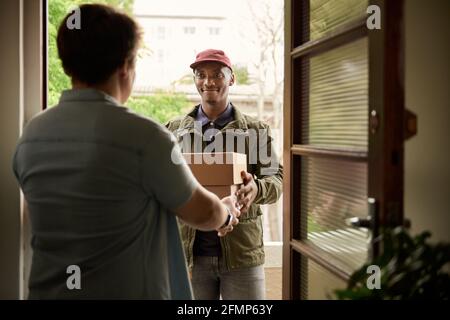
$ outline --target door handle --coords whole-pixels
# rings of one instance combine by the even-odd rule
[[[361,228],[372,229],[373,225],[371,217],[363,218],[354,217],[346,219],[346,223],[347,225],[352,227]]]
[[[360,228],[364,228],[373,231],[375,226],[374,222],[376,218],[376,211],[377,209],[376,204],[376,200],[373,198],[368,198],[368,211],[369,215],[368,216],[364,218],[356,217],[349,218],[345,220],[346,224],[351,227]]]

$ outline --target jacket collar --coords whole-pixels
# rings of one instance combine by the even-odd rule
[[[242,113],[231,103],[230,103],[233,113],[234,119],[227,124],[221,131],[228,129],[239,129],[246,130],[248,129],[248,125],[246,120]],[[181,120],[179,128],[182,129],[187,129],[187,132],[191,133],[194,132],[199,133],[201,136],[201,131],[195,130],[198,128],[194,128],[194,124],[196,117],[198,111],[201,105],[197,105]]]
[[[213,122],[221,127],[223,127],[227,124],[234,119],[233,114],[233,110],[230,103],[229,103],[226,108]],[[211,121],[208,117],[204,111],[202,106],[201,105],[198,109],[197,114],[195,118],[195,121],[200,121],[202,126],[202,127],[207,124],[211,122]]]

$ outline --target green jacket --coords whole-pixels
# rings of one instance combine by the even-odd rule
[[[241,215],[239,224],[235,227],[233,231],[220,239],[223,257],[228,270],[264,264],[263,229],[260,205],[274,203],[279,199],[282,189],[283,168],[277,159],[274,168],[268,161],[260,159],[260,143],[262,148],[267,147],[266,154],[275,157],[275,152],[272,153],[272,138],[269,126],[262,122],[240,112],[233,106],[234,113],[234,120],[228,123],[221,131],[225,147],[226,130],[238,129],[232,135],[245,135],[245,152],[247,156],[247,171],[254,176],[258,191],[256,198],[247,213]],[[193,127],[199,104],[188,114],[170,121],[165,125],[173,133],[180,144],[184,141],[190,141],[192,149],[194,142],[194,135],[202,136],[201,129]],[[196,230],[179,221],[180,229],[188,265],[192,270],[193,262],[193,248]],[[256,163],[251,164],[250,152],[257,155]],[[257,143],[251,143],[256,140],[250,138],[250,132],[257,133]],[[206,147],[206,142],[202,140],[202,151]],[[237,152],[239,146],[235,143],[234,151]],[[190,135],[189,139],[184,140],[186,134]],[[181,145],[184,153],[186,146]],[[259,134],[264,137],[262,140]]]

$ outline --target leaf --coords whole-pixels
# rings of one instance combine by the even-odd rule
[[[426,231],[413,238],[409,234],[404,228],[384,229],[378,239],[383,250],[381,255],[354,272],[350,278],[347,289],[335,291],[336,297],[340,299],[390,299],[394,300],[407,299],[449,299],[450,293],[450,243],[427,244],[432,233]],[[371,264],[379,265],[382,274],[380,290],[369,290],[366,286],[366,267]]]

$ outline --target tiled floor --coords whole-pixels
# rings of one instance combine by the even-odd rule
[[[282,298],[282,269],[280,268],[265,268],[266,284],[266,299],[271,300],[281,300]]]

